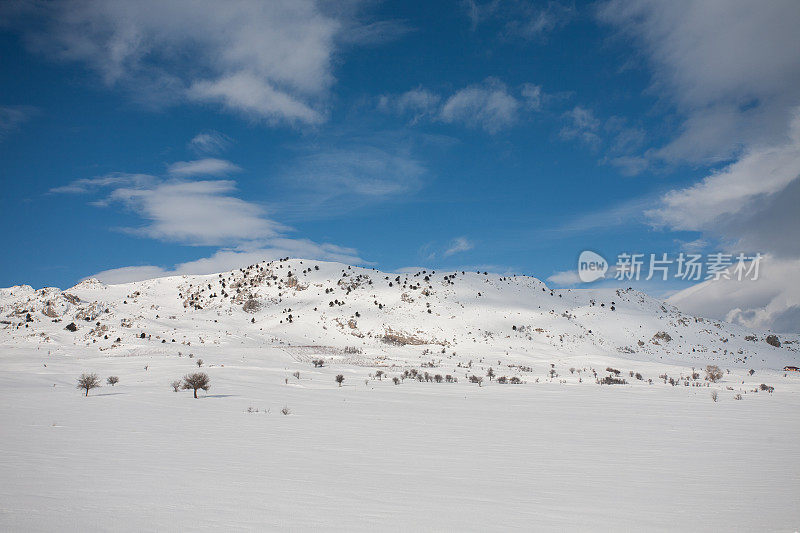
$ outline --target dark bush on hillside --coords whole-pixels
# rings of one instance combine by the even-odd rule
[[[778,336],[773,334],[766,337],[766,342],[771,345],[779,348],[781,345],[781,343],[778,337]]]
[[[609,385],[618,384],[622,385],[627,384],[626,380],[622,378],[618,378],[610,375],[606,376],[600,380],[600,385]]]
[[[65,329],[71,332],[74,332],[78,329],[75,323],[73,322],[72,322],[66,326]]]

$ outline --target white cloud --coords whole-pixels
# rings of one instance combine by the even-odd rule
[[[194,151],[199,154],[218,154],[224,151],[230,146],[231,142],[230,138],[223,134],[213,130],[209,130],[201,132],[196,135],[189,141],[188,146]]]
[[[324,103],[334,79],[331,65],[338,33],[346,26],[345,22],[323,12],[318,3],[311,0],[296,0],[289,2],[218,2],[210,0],[176,0],[172,1],[110,2],[99,0],[69,0],[64,2],[19,4],[5,7],[0,14],[32,23],[11,26],[22,30],[31,49],[57,60],[83,63],[98,74],[104,85],[123,89],[137,99],[156,106],[186,101],[217,103],[226,109],[275,122],[317,123],[324,119]]]
[[[274,123],[283,120],[291,123],[300,122],[311,124],[323,122],[323,115],[299,99],[286,92],[278,89],[258,76],[247,72],[240,72],[225,77],[212,80],[195,81],[188,90],[187,95],[192,100],[220,103],[226,109],[242,113],[246,116],[258,115]]]
[[[576,270],[566,270],[557,272],[547,278],[546,277],[546,281],[561,286],[568,286],[575,285],[581,283],[579,276]]]
[[[196,176],[224,176],[241,170],[241,168],[229,161],[215,158],[207,158],[203,159],[190,161],[181,161],[173,163],[168,166],[168,171],[170,175],[181,177]]]
[[[669,302],[685,312],[724,320],[752,328],[763,329],[769,328],[779,332],[797,333],[800,322],[800,286],[797,282],[797,276],[800,271],[800,260],[796,259],[783,260],[768,256],[761,261],[758,280],[727,280],[707,281],[681,291],[669,298]]]
[[[498,80],[489,78],[481,84],[469,86],[456,92],[445,101],[440,113],[440,120],[449,123],[461,123],[471,127],[479,127],[490,133],[494,133],[510,126],[517,120],[520,103],[517,99],[509,93],[506,86]]]
[[[753,327],[796,327],[800,298],[795,289],[800,251],[800,127],[800,56],[797,52],[796,28],[800,25],[800,10],[793,0],[756,3],[745,0],[669,2],[650,0],[612,0],[600,6],[598,16],[636,44],[653,69],[653,91],[672,107],[682,122],[676,136],[664,146],[647,150],[643,155],[609,162],[635,170],[653,162],[729,163],[691,186],[669,191],[646,214],[655,225],[671,230],[699,232],[698,242],[719,242],[729,251],[768,252],[772,260],[765,267],[765,279],[754,283],[727,281],[705,282],[672,296],[684,309],[734,321]]]
[[[688,188],[670,191],[662,197],[658,207],[645,212],[655,224],[674,230],[698,231],[719,237],[733,244],[779,255],[800,255],[800,217],[795,203],[800,199],[800,110],[796,110],[787,137],[783,144],[764,148],[750,149],[737,161],[718,171],[712,173],[698,183]]]
[[[653,155],[671,161],[718,161],[735,155],[742,146],[769,145],[779,141],[786,129],[788,110],[800,104],[800,56],[797,52],[797,28],[800,24],[800,11],[795,0],[777,0],[764,3],[745,0],[668,2],[653,0],[612,0],[601,5],[598,13],[601,20],[615,27],[623,36],[633,38],[653,67],[653,89],[668,99],[685,119],[680,135]]]
[[[448,257],[453,255],[459,253],[471,250],[474,248],[474,243],[470,241],[465,237],[461,236],[453,240],[443,254],[444,257]]]
[[[235,182],[226,180],[214,181],[164,182],[150,188],[118,188],[109,195],[109,202],[121,202],[149,222],[143,227],[125,229],[130,233],[155,239],[192,245],[223,246],[260,239],[276,237],[287,228],[265,216],[264,209],[254,203],[245,201],[230,195],[235,189]]]

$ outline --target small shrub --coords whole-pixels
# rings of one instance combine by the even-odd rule
[[[612,368],[613,367],[607,367],[606,370],[607,372],[615,374],[617,376],[619,376],[620,372],[620,370]]]
[[[742,400],[742,395],[738,393],[734,395],[734,400]]]
[[[400,381],[400,378],[394,376],[392,380],[395,385],[399,385]]]
[[[341,374],[340,374],[336,376],[335,380],[338,384],[340,388],[341,387],[343,382],[345,379],[343,375]]]
[[[711,397],[714,403],[718,401],[718,392],[715,390],[711,392]]]
[[[112,386],[119,382],[119,378],[116,376],[109,376],[107,379],[107,383]]]
[[[174,391],[174,392],[178,392],[182,387],[182,382],[179,380],[174,380],[170,384]]]
[[[322,367],[324,366],[324,359],[319,358],[317,359],[313,359],[312,362],[315,368]]]
[[[290,415],[291,413],[290,407],[289,409],[288,406],[285,406],[281,409],[281,413],[284,415]]]
[[[506,384],[508,381],[507,377],[505,376],[501,376],[496,379],[498,384]]]
[[[204,363],[203,359],[199,359],[196,362],[197,367],[198,365],[198,369],[200,366],[201,368]]]
[[[66,326],[65,329],[71,332],[74,332],[78,329],[75,323],[73,322],[72,322]]]
[[[765,391],[771,393],[774,391],[774,387],[770,386],[767,385],[762,383],[759,387],[759,388],[761,391]]]
[[[635,378],[638,380],[643,380],[643,378],[642,374],[637,372],[636,374],[635,372]]]
[[[622,378],[618,378],[610,375],[602,378],[599,383],[603,385],[621,384],[622,385],[627,384],[626,380]]]
[[[718,366],[714,365],[708,365],[706,368],[706,377],[705,379],[714,383],[720,380],[724,376],[723,372]]]
[[[473,375],[469,377],[469,381],[472,383],[476,383],[480,386],[481,386],[483,379],[483,377]]]
[[[300,379],[300,375],[299,371],[295,371],[292,375],[297,379],[299,380]]]
[[[512,384],[521,384],[522,382],[523,381],[519,378],[520,377],[514,376],[509,379],[509,383]]]

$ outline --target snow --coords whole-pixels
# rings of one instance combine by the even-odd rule
[[[635,291],[552,291],[535,279],[458,272],[451,284],[443,279],[453,272],[390,274],[338,264],[293,259],[220,275],[163,278],[123,285],[84,282],[63,292],[19,287],[0,289],[0,385],[0,530],[234,530],[275,529],[390,530],[585,529],[796,530],[800,523],[799,374],[782,372],[784,364],[798,364],[797,335],[781,335],[780,349],[763,342],[767,333],[689,316]],[[195,400],[190,391],[172,392],[170,382],[196,370],[209,373],[212,388]],[[396,386],[390,379],[411,370],[456,376],[458,383],[420,382],[408,377]],[[484,376],[491,365],[497,376],[520,376],[523,384],[468,383],[467,375]],[[74,386],[82,372],[97,372],[105,384],[84,397]],[[271,275],[241,288],[238,299],[221,297],[221,278],[230,286],[256,277],[260,267]],[[690,378],[694,366],[700,374],[707,363],[726,369],[720,383]],[[592,369],[603,378],[607,366],[619,369],[627,385],[597,385]],[[390,329],[417,340],[442,343],[394,345],[380,339]],[[241,309],[250,297],[262,304],[254,314]],[[652,337],[663,330],[673,340],[660,342]],[[757,391],[761,382],[775,387],[773,393]],[[120,376],[117,386],[105,385],[109,375]],[[678,381],[675,387],[658,377],[664,373]],[[327,361],[321,369],[310,364],[315,357]],[[346,376],[342,388],[333,380],[338,373]],[[73,334],[63,328],[72,321],[79,327]],[[290,270],[298,282],[285,283]]]

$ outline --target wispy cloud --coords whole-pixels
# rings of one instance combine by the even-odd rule
[[[97,191],[98,189],[117,187],[135,187],[148,186],[158,181],[155,176],[144,174],[116,173],[111,173],[106,175],[93,178],[84,178],[75,180],[65,185],[52,188],[49,192],[55,194],[83,194]]]
[[[37,112],[37,109],[31,106],[0,106],[0,142],[11,132],[15,130]]]
[[[462,88],[447,96],[419,87],[397,95],[384,95],[379,99],[378,108],[385,112],[391,112],[401,115],[412,115],[412,124],[425,119],[463,125],[470,128],[482,129],[489,133],[494,134],[517,123],[523,112],[540,111],[545,96],[540,86],[529,83],[522,84],[516,91],[511,90],[501,80],[494,78],[487,78],[481,82]]]
[[[204,159],[189,161],[181,161],[173,163],[168,166],[168,171],[170,175],[181,177],[196,176],[225,176],[242,170],[241,168],[229,161],[215,158],[206,158]]]
[[[595,116],[591,110],[580,106],[576,106],[564,114],[565,124],[559,132],[559,136],[564,140],[578,139],[588,145],[593,149],[597,149],[602,142],[598,133],[602,124]]]
[[[469,240],[466,237],[462,236],[453,240],[443,254],[444,257],[449,257],[455,254],[471,250],[474,248],[474,243]]]
[[[214,155],[224,152],[231,144],[231,139],[222,133],[212,130],[200,132],[189,141],[188,145],[190,149],[199,154],[209,154]]]
[[[476,0],[466,0],[464,4],[467,16],[470,20],[472,31],[476,30],[480,25],[489,20],[496,20],[503,23],[502,37],[542,41],[552,32],[568,23],[577,13],[572,3],[563,3],[552,1],[545,3],[532,3],[515,0],[506,1],[494,0],[483,2]]]
[[[509,94],[506,85],[495,79],[488,79],[481,84],[470,86],[458,91],[447,99],[442,107],[439,118],[446,123],[461,123],[471,127],[479,127],[490,133],[495,133],[500,130],[510,126],[516,121],[520,102],[513,96]]]

